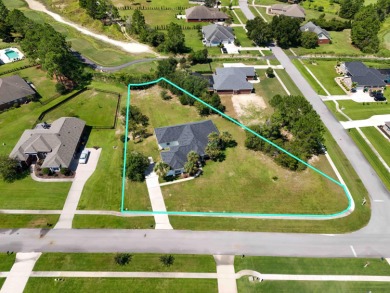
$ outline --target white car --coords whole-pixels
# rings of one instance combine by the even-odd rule
[[[90,152],[89,150],[83,150],[80,156],[79,161],[80,164],[86,164],[89,156]]]

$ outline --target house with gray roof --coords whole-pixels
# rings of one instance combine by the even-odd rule
[[[254,67],[225,67],[223,68],[216,68],[216,72],[213,75],[213,87],[214,91],[220,94],[250,94],[253,90],[253,84],[247,81],[250,80],[256,79],[256,75]]]
[[[187,22],[222,22],[226,21],[229,17],[228,15],[222,12],[217,8],[209,8],[205,6],[195,6],[185,10],[186,18]]]
[[[268,10],[270,14],[280,15],[284,15],[284,16],[296,18],[305,19],[305,12],[304,8],[297,4],[290,5],[282,4],[274,4]]]
[[[43,160],[42,168],[49,168],[54,171],[57,171],[61,168],[68,168],[73,160],[75,154],[85,127],[85,123],[83,120],[73,117],[62,117],[49,124],[38,124],[33,130],[25,130],[21,137],[13,149],[10,155],[10,158],[14,158],[28,165],[38,160]]]
[[[386,85],[385,79],[386,81],[387,76],[382,74],[380,71],[374,68],[369,68],[363,63],[359,61],[355,61],[351,62],[345,62],[340,65],[340,70],[345,76],[344,81],[348,87],[352,88],[352,83],[356,83],[357,85],[355,88],[358,90],[362,90],[365,88],[384,88]]]
[[[159,148],[161,150],[161,159],[173,169],[176,175],[184,172],[184,166],[187,161],[187,154],[191,151],[195,151],[201,158],[205,156],[205,149],[208,143],[208,135],[214,132],[219,133],[219,131],[211,120],[207,120],[205,121],[195,122],[159,128],[154,129]]]
[[[229,44],[234,43],[235,36],[234,36],[232,28],[216,24],[212,24],[202,27],[203,40],[203,44],[210,47],[213,46],[217,46],[223,44]]]
[[[299,28],[303,32],[312,32],[316,34],[318,39],[317,42],[319,44],[328,44],[331,42],[331,38],[329,33],[325,30],[318,26],[313,23],[313,22],[310,21]]]
[[[0,110],[6,109],[12,107],[16,103],[20,105],[21,104],[27,101],[28,98],[34,96],[36,93],[24,79],[17,75],[6,77],[0,78]]]

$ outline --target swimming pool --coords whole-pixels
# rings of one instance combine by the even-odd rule
[[[19,57],[19,56],[18,52],[16,52],[12,50],[8,50],[8,52],[6,49],[5,54],[11,61],[14,59],[20,58]]]
[[[24,58],[24,54],[17,48],[11,47],[9,48],[8,48],[0,50],[0,64],[4,64],[14,62],[20,60],[21,60]]]

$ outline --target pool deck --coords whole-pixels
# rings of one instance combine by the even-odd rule
[[[9,48],[8,48],[0,50],[0,64],[5,64],[18,61],[23,59],[24,58],[24,54],[20,52],[20,50],[16,48],[12,47],[11,47]],[[9,56],[6,55],[7,51],[8,53],[9,51],[13,51],[13,52],[17,53],[18,57],[19,58],[11,58],[10,60]]]

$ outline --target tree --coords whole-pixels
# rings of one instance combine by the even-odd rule
[[[349,19],[353,19],[356,13],[362,8],[364,4],[364,0],[342,0],[340,4],[340,7],[339,16],[343,18]]]
[[[177,65],[177,60],[174,58],[170,57],[170,58],[158,61],[158,65],[156,74],[158,78],[162,77],[166,77],[168,78],[176,71]]]
[[[119,265],[123,266],[126,265],[131,262],[132,258],[132,255],[127,253],[118,253],[117,255],[116,253],[115,259],[114,257],[116,263]]]
[[[4,182],[12,182],[18,179],[20,175],[20,173],[19,162],[15,159],[9,158],[8,156],[4,155],[0,155],[0,175]]]
[[[380,20],[381,21],[385,20],[385,19],[390,13],[390,0],[378,0],[376,6],[377,12],[379,16]]]
[[[300,25],[301,20],[296,18],[292,18],[282,15],[278,17],[273,17],[271,24],[272,31],[275,39],[276,39],[277,43],[280,47],[284,49],[286,48],[298,46],[300,42],[300,38],[301,34]]]
[[[354,20],[352,24],[351,35],[352,43],[357,47],[364,53],[376,53],[379,49],[379,42],[378,33],[380,29],[380,23],[378,15],[376,10],[373,5],[369,5],[364,7],[355,15]]]
[[[146,29],[146,24],[144,16],[141,11],[142,10],[136,9],[133,14],[131,23],[130,32],[133,34],[140,34],[142,31]]]
[[[212,8],[216,5],[217,1],[218,0],[205,0],[205,4],[203,4],[207,7]]]
[[[8,8],[4,5],[2,0],[0,0],[0,22],[1,22],[5,21],[9,13],[9,12]]]
[[[170,52],[175,54],[178,53],[183,53],[188,50],[185,46],[185,36],[180,25],[174,23],[170,23],[167,28],[167,37],[165,40],[164,45],[164,49],[166,52]]]
[[[157,175],[163,178],[167,176],[166,175],[170,169],[170,166],[164,162],[160,161],[161,162],[157,162],[154,167],[153,170]]]
[[[192,64],[193,65],[200,63],[200,64],[207,63],[209,62],[208,55],[208,51],[207,49],[203,49],[194,52],[190,54],[189,53],[188,59]]]
[[[198,167],[199,155],[194,151],[190,151],[187,155],[187,162],[185,163],[184,168],[185,172],[191,174],[189,175],[194,175],[198,170],[199,169]]]
[[[270,67],[269,66],[266,70],[266,73],[267,77],[272,78],[274,77],[274,70]]]
[[[205,149],[205,153],[211,160],[216,161],[223,161],[225,157],[223,152],[217,145],[209,143],[206,147]]]
[[[140,153],[135,151],[133,151],[129,153],[127,160],[127,168],[126,173],[128,177],[131,181],[136,181],[140,182],[144,180],[145,178],[145,174],[144,174],[149,165],[149,161],[147,157]]]
[[[314,48],[318,46],[318,37],[316,33],[312,32],[303,32],[301,36],[301,46],[305,48],[310,49]]]
[[[160,260],[164,266],[169,267],[174,264],[175,259],[174,256],[170,255],[164,255],[160,257]]]
[[[223,149],[234,147],[238,144],[237,143],[234,139],[232,135],[228,132],[224,131],[219,136],[221,147]]]
[[[187,161],[190,162],[197,163],[199,160],[200,159],[199,154],[194,151],[190,151],[187,155]]]
[[[270,25],[266,23],[265,22],[261,17],[257,16],[256,18],[252,20],[248,20],[246,24],[247,34],[248,37],[256,44],[260,46],[261,45],[265,45],[269,44],[272,40],[272,33]]]

